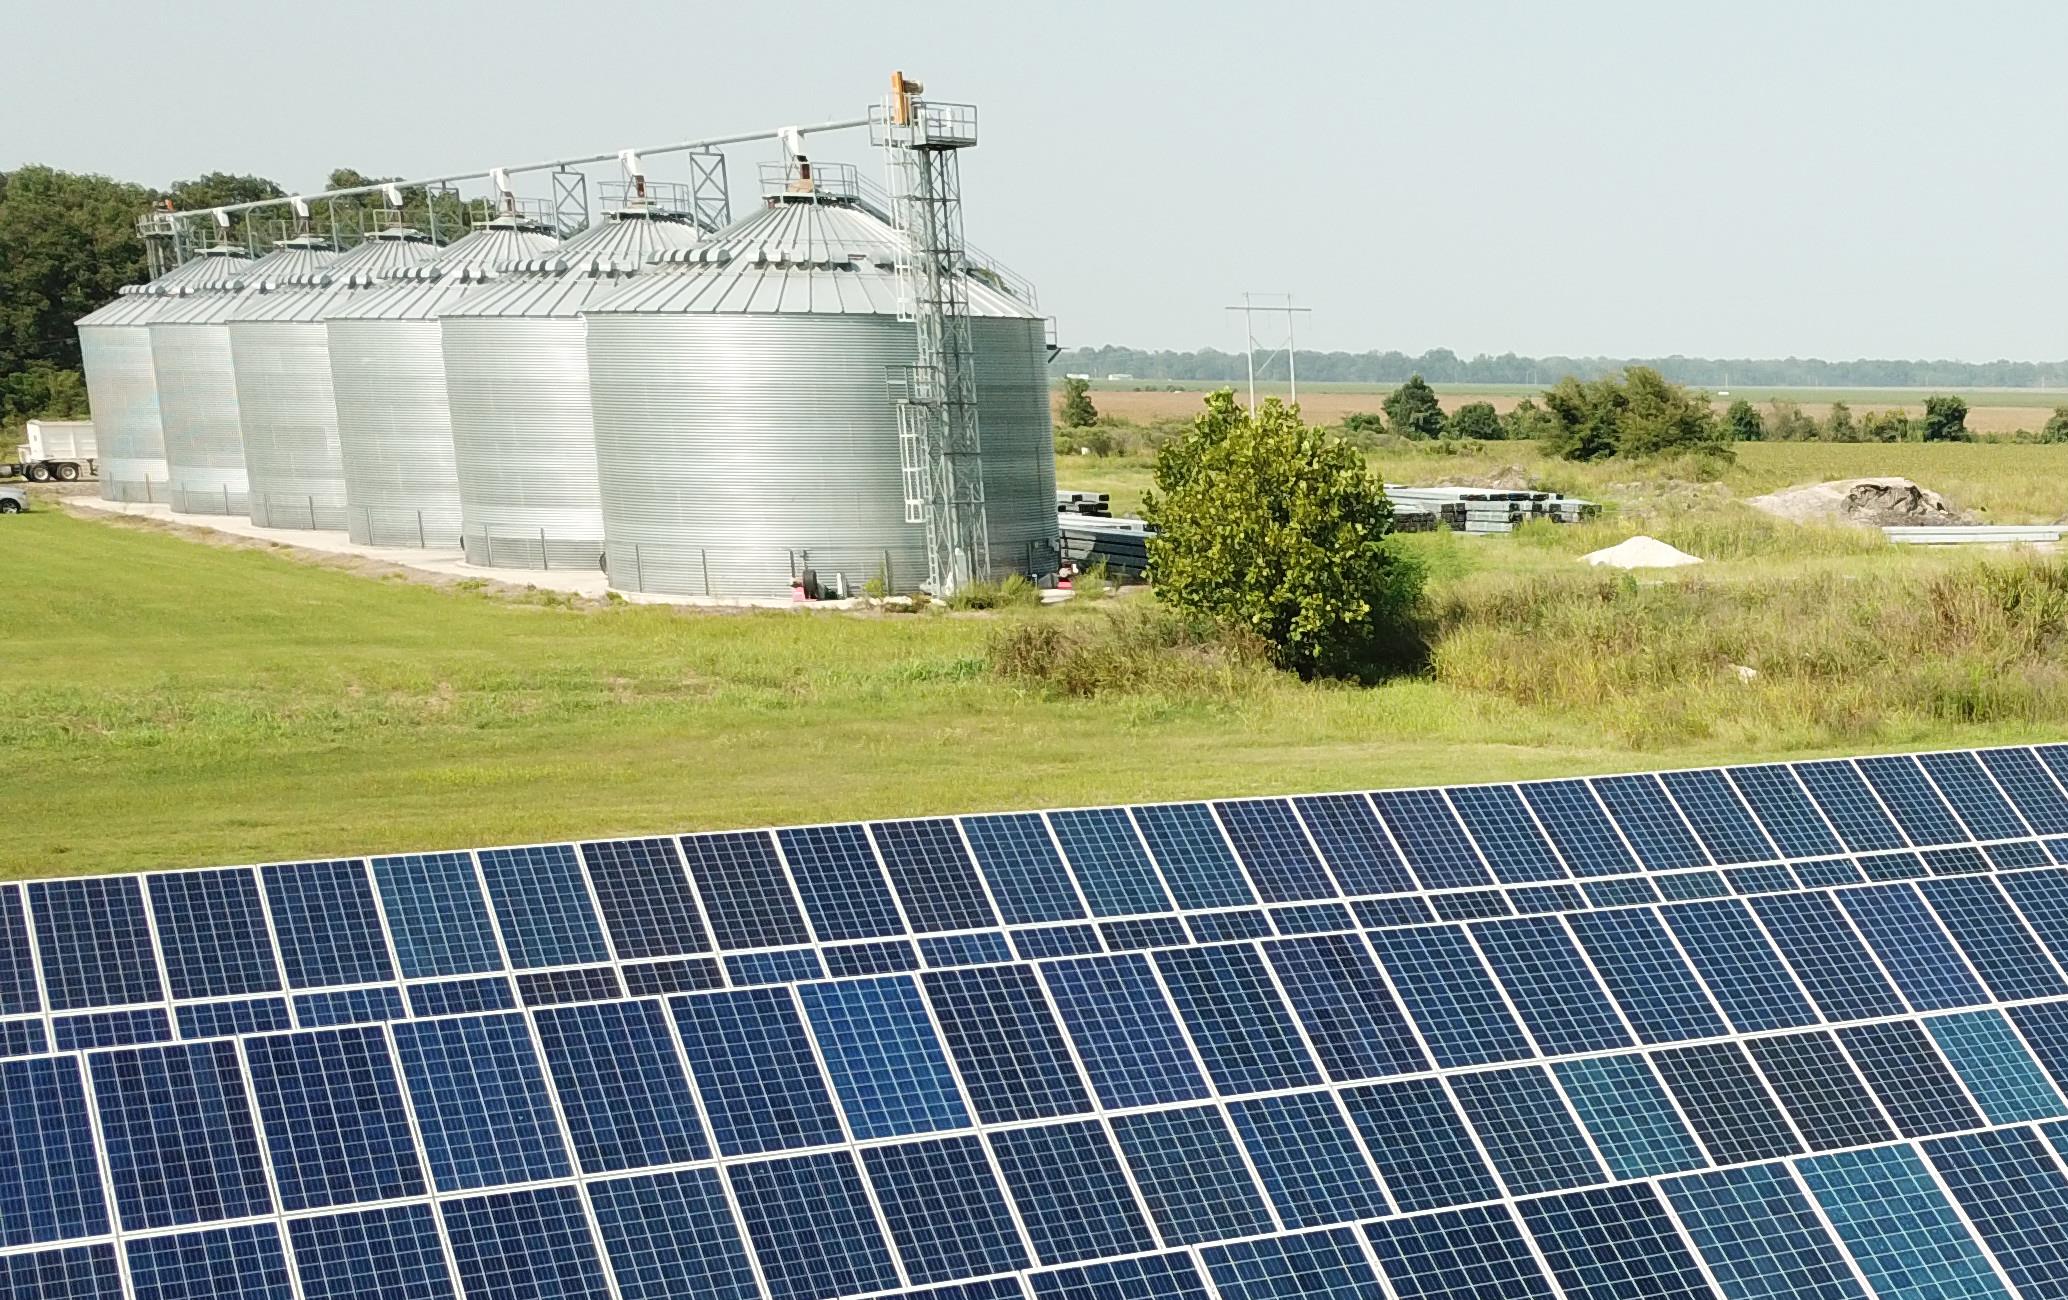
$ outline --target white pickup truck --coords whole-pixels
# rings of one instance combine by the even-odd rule
[[[0,486],[0,515],[22,513],[27,509],[28,495],[23,489]]]
[[[21,476],[33,482],[76,481],[83,476],[97,476],[97,442],[92,421],[64,421],[30,420],[26,424],[27,443],[19,463],[0,465],[0,477]]]

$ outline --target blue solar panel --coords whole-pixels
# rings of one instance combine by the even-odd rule
[[[251,1079],[283,1209],[294,1211],[418,1195],[425,1190],[425,1179],[386,1039],[380,1029],[352,1028],[314,1033],[252,1038],[245,1043]]]
[[[1732,767],[1727,773],[1729,780],[1752,811],[1757,821],[1786,858],[1803,858],[1837,854],[1843,847],[1787,765]]]
[[[207,1297],[211,1300],[296,1300],[277,1229],[274,1224],[257,1224],[207,1230],[183,1235],[134,1239],[126,1244],[127,1267],[136,1300],[187,1300],[191,1297]]]
[[[736,986],[788,983],[822,977],[825,973],[817,952],[809,949],[794,949],[780,952],[765,952],[730,955],[725,960],[725,969],[730,980]]]
[[[1983,877],[1928,879],[1916,886],[1997,998],[2008,1001],[2068,995],[2068,985],[1992,880]]]
[[[1146,958],[1135,953],[1058,962],[1044,967],[1043,978],[1102,1105],[1115,1109],[1152,1104],[1198,1100],[1210,1095],[1203,1074]]]
[[[1105,1129],[1098,1121],[1086,1120],[1050,1126],[1006,1130],[989,1135],[991,1147],[1038,1258],[1052,1265],[1151,1249],[1156,1244]]]
[[[122,1228],[130,1232],[272,1213],[274,1205],[234,1043],[217,1041],[115,1051],[88,1057],[100,1128]]]
[[[1500,1196],[1500,1188],[1440,1082],[1433,1079],[1416,1079],[1344,1090],[1342,1099],[1397,1207],[1402,1213],[1489,1200]]]
[[[617,957],[624,960],[673,956],[708,951],[711,946],[691,887],[672,840],[656,838],[584,843],[580,849]]]
[[[1207,1300],[1208,1293],[1189,1256],[1180,1252],[1163,1255],[1121,1260],[1035,1275],[1032,1279],[1037,1300]]]
[[[1654,1190],[1643,1184],[1620,1184],[1521,1203],[1518,1209],[1568,1300],[1626,1300],[1639,1296],[1652,1300],[1715,1296]]]
[[[804,987],[798,991],[855,1139],[862,1140],[968,1127],[971,1121],[917,986],[908,975]]]
[[[1792,769],[1850,851],[1864,852],[1904,848],[1908,844],[1851,761],[1842,759],[1795,764]]]
[[[1813,1024],[1818,1016],[1743,902],[1736,900],[1713,900],[1666,906],[1659,911],[1734,1028],[1744,1033]]]
[[[676,1300],[677,1296],[703,1300],[759,1300],[760,1294],[747,1253],[716,1170],[692,1169],[591,1183],[588,1190],[601,1242],[622,1300]]]
[[[516,1012],[455,1019],[400,1023],[391,1031],[421,1131],[423,1150],[437,1188],[448,1192],[568,1176],[573,1172],[524,1018]]]
[[[2039,1139],[2026,1130],[2014,1129],[1935,1139],[1924,1143],[1924,1150],[1979,1237],[1995,1255],[2013,1284],[2026,1296],[2068,1295],[2068,1179]]]
[[[771,1300],[822,1300],[826,1297],[897,1288],[901,1281],[877,1223],[853,1155],[841,1152],[734,1166],[726,1170]]]
[[[1655,776],[1647,774],[1593,779],[1590,783],[1647,870],[1659,871],[1710,865],[1710,860],[1669,799]]]
[[[1837,891],[1836,896],[1861,935],[1874,950],[1893,981],[1914,1009],[1925,1011],[1984,1004],[1989,997],[1915,890],[1907,884],[1889,884]]]
[[[1344,895],[1400,894],[1417,888],[1415,883],[1367,799],[1360,794],[1302,796],[1291,801]]]
[[[114,1247],[106,1243],[32,1253],[0,1256],[0,1300],[124,1300],[122,1281]]]
[[[91,1120],[77,1059],[68,1057],[0,1061],[0,1246],[17,1247],[105,1233],[109,1223]]]
[[[292,1027],[285,999],[276,998],[257,998],[241,1000],[183,1005],[176,1009],[179,1037],[188,1039],[233,1036],[281,1031]]]
[[[1614,1007],[1556,917],[1531,917],[1477,924],[1470,931],[1539,1047],[1547,1054],[1561,1055],[1630,1046],[1631,1039]]]
[[[1703,1167],[1706,1162],[1696,1142],[1675,1111],[1671,1100],[1641,1054],[1560,1061],[1552,1069],[1567,1099],[1589,1133],[1613,1177],[1631,1179]]]
[[[1867,1300],[1864,1292],[1812,1206],[1781,1165],[1766,1165],[1712,1172],[1667,1180],[1662,1186],[1725,1295],[1785,1296],[1802,1300]]]
[[[406,978],[465,974],[500,970],[504,963],[471,855],[462,852],[375,858],[372,865],[393,940],[397,960]]]
[[[1008,1272],[1028,1266],[1028,1256],[980,1140],[973,1135],[865,1149],[862,1157],[892,1239],[912,1283],[923,1284]]]
[[[1094,916],[1104,917],[1170,911],[1172,905],[1157,871],[1149,859],[1125,809],[1103,808],[1052,813],[1047,818]]]
[[[1832,1036],[1826,1032],[1751,1040],[1747,1045],[1751,1056],[1811,1150],[1820,1151],[1893,1140],[1896,1135],[1878,1104]]]
[[[1923,1023],[1991,1124],[2004,1125],[2068,1116],[2061,1097],[2001,1014],[1991,1009],[1932,1018]]]
[[[293,1001],[297,1023],[304,1028],[312,1028],[400,1019],[406,1014],[401,992],[391,986],[296,995]]]
[[[364,865],[357,861],[345,860],[272,866],[261,869],[279,952],[289,987],[299,989],[382,982],[396,977]]]
[[[1925,846],[1960,843],[1971,838],[1924,776],[1916,761],[1908,755],[1859,759],[1857,766],[1912,845]]]
[[[1583,878],[1622,874],[1641,870],[1639,864],[1585,780],[1565,780],[1527,784],[1519,789],[1573,875]]]
[[[52,1022],[52,1039],[57,1050],[66,1051],[166,1041],[173,1039],[170,1019],[163,1008],[130,1009],[56,1017]]]
[[[1660,1077],[1677,1100],[1695,1134],[1719,1164],[1766,1160],[1797,1153],[1800,1149],[1788,1122],[1740,1047],[1727,1042],[1662,1050],[1651,1057]]]
[[[907,928],[863,828],[858,823],[785,829],[776,835],[813,927],[824,942],[903,935]],[[759,883],[750,893],[765,894],[767,915],[738,926],[738,946],[749,946],[766,934],[772,943],[803,943],[803,924],[779,889],[780,870],[767,847],[765,835],[694,837],[684,844],[716,856],[722,853],[749,860],[752,867],[712,873],[715,879],[744,878]]]
[[[735,1156],[834,1143],[843,1139],[839,1118],[789,990],[777,986],[716,993],[683,995],[672,1000],[675,1017],[720,1155]]]
[[[148,883],[159,944],[171,996],[178,999],[215,998],[278,991],[281,981],[253,871],[242,869],[153,874]]]
[[[1825,1018],[1838,1022],[1901,1014],[1904,1006],[1862,943],[1842,918],[1836,903],[1824,894],[1777,894],[1752,898],[1749,903]]]
[[[1527,1058],[1533,1051],[1496,985],[1481,964],[1460,926],[1381,930],[1369,937],[1438,1065],[1445,1068]]]
[[[875,823],[871,829],[889,876],[914,930],[923,933],[995,927],[999,922],[952,819],[931,819]]]
[[[659,1005],[641,1000],[561,1007],[539,1012],[535,1024],[545,1063],[563,1112],[577,1161],[585,1173],[596,1174],[705,1159],[710,1155],[689,1081]]]
[[[616,999],[625,995],[617,972],[611,967],[582,968],[518,974],[515,980],[518,998],[526,1006],[550,1006],[576,1002]]]
[[[1321,1083],[1321,1074],[1301,1041],[1298,1029],[1255,948],[1245,944],[1173,949],[1158,952],[1154,959],[1211,1077],[1224,1096]]]
[[[1780,856],[1726,776],[1717,769],[1664,772],[1660,778],[1713,860],[1719,864],[1757,862]]]
[[[1378,1217],[1388,1212],[1388,1204],[1369,1163],[1342,1112],[1328,1093],[1313,1092],[1248,1099],[1229,1104],[1230,1116],[1280,1220],[1287,1228],[1302,1228]]]
[[[1416,1072],[1430,1068],[1406,1018],[1393,999],[1367,947],[1353,934],[1333,934],[1265,943],[1264,950],[1320,1062],[1331,1079],[1344,1082]]]
[[[1022,813],[962,818],[961,825],[1006,924],[1015,925],[1082,919],[1087,912],[1040,814]]]
[[[2013,839],[2031,834],[2034,828],[2028,827],[1986,772],[1974,754],[1961,752],[1919,755],[1918,761],[1944,800],[1950,805],[1973,839]]]
[[[1460,888],[1495,884],[1492,875],[1458,821],[1442,791],[1433,790],[1376,791],[1371,797],[1422,889]]]
[[[1338,892],[1286,800],[1278,799],[1254,799],[1222,802],[1214,805],[1230,839],[1264,902],[1277,903],[1333,898]]]
[[[1725,1032],[1724,1022],[1711,1005],[1702,986],[1681,956],[1655,913],[1648,909],[1622,909],[1609,911],[1570,913],[1564,919],[1586,950],[1640,1040],[1649,1044],[1716,1036]]]
[[[2068,834],[2068,799],[2032,751],[2024,749],[1982,750],[1978,756],[1980,762],[2034,832],[2043,835]]]
[[[1258,902],[1206,805],[1202,804],[1146,805],[1133,812],[1138,826],[1178,906],[1184,909],[1247,906]]]
[[[1451,1081],[1455,1097],[1512,1195],[1522,1196],[1600,1183],[1607,1177],[1547,1073],[1538,1066],[1460,1074]]]
[[[988,1124],[1047,1118],[1091,1110],[1091,1102],[1071,1060],[1062,1033],[1051,1016],[1032,972],[1023,967],[988,967],[926,973],[921,979],[979,1119]]]
[[[1210,1107],[1144,1112],[1113,1117],[1113,1131],[1165,1246],[1180,1246],[1271,1232],[1275,1225],[1220,1110]]]
[[[512,965],[521,969],[608,961],[610,956],[576,853],[570,845],[545,845],[525,848],[484,850],[477,856]]]
[[[769,835],[763,831],[683,836],[679,842],[690,873],[696,883],[716,942],[723,949],[778,947],[810,943],[811,937]],[[900,930],[874,930],[822,936],[826,938],[862,938]]]
[[[440,1207],[460,1283],[469,1296],[536,1298],[540,1300],[612,1300],[606,1276],[577,1190],[564,1186],[502,1193],[445,1203]]]
[[[139,879],[134,877],[36,882],[29,887],[29,898],[50,1008],[59,1011],[162,1000],[163,996]]]
[[[1509,1210],[1498,1205],[1370,1224],[1365,1231],[1395,1294],[1402,1300],[1553,1300],[1556,1294]]]
[[[1294,1236],[1288,1235],[1207,1248],[1200,1252],[1222,1300],[1386,1300],[1353,1230],[1340,1228]]]
[[[1933,1048],[1928,1037],[1911,1021],[1849,1026],[1837,1030],[1840,1041],[1902,1135],[1913,1138],[1982,1127],[1981,1117],[1968,1101],[1962,1087]]]
[[[291,1220],[287,1228],[303,1300],[389,1300],[455,1300],[455,1292],[434,1213],[428,1204],[418,1203]]]
[[[1905,1300],[2009,1300],[2009,1295],[1947,1196],[1917,1153],[1906,1145],[1808,1158],[1795,1167],[1872,1289],[1881,1297]]]
[[[35,961],[31,948],[20,886],[0,884],[0,1015],[15,1015],[39,1011],[41,1003],[35,978]]]
[[[1516,787],[1504,785],[1454,787],[1448,791],[1450,802],[1498,880],[1510,884],[1567,879],[1567,871],[1529,813]]]

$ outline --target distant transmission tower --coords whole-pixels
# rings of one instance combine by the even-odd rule
[[[959,151],[977,144],[975,106],[922,101],[923,85],[894,72],[888,99],[871,117],[872,140],[885,147],[898,241],[899,315],[917,326],[917,363],[891,376],[898,411],[907,523],[924,524],[929,590],[943,596],[970,582],[989,580],[991,567],[959,182]]]
[[[1279,336],[1274,332],[1268,341],[1272,349],[1265,358],[1266,368],[1282,351],[1287,363],[1291,403],[1297,404],[1297,385],[1295,347],[1295,320],[1299,314],[1311,314],[1311,308],[1295,306],[1292,293],[1256,293],[1244,292],[1242,304],[1228,307],[1226,311],[1242,313],[1244,327],[1250,412],[1254,415],[1257,405],[1257,353],[1260,347],[1256,319],[1260,315],[1266,318],[1281,317],[1283,325],[1282,346],[1276,341]]]

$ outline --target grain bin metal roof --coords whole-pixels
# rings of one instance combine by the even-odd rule
[[[240,305],[248,302],[255,293],[268,291],[289,280],[318,273],[339,257],[327,240],[304,236],[277,243],[273,252],[249,264],[238,279],[214,292],[186,292],[176,295],[176,300],[163,306],[150,320],[155,324],[205,324],[225,321]]]
[[[324,267],[268,282],[268,289],[293,290],[238,298],[238,307],[225,318],[234,321],[322,321],[349,298],[381,287],[398,272],[419,264],[436,254],[436,246],[422,233],[404,226],[377,232]]]
[[[217,246],[204,249],[154,282],[124,287],[115,300],[78,319],[77,326],[144,324],[160,318],[167,299],[191,292],[235,287],[255,263],[244,249],[227,246]]]
[[[426,261],[396,273],[389,284],[372,293],[356,295],[329,314],[336,319],[431,320],[442,314],[468,293],[512,265],[551,254],[558,246],[557,238],[537,223],[514,217],[499,217],[461,238]]]
[[[638,277],[588,308],[591,313],[896,315],[900,291],[896,265],[901,236],[848,197],[820,194],[784,194],[770,197],[761,211],[716,234],[695,248],[665,252],[654,258],[654,273]],[[973,278],[968,293],[973,316],[1034,318],[1037,314],[1025,304]]]
[[[632,208],[612,214],[562,246],[557,252],[510,265],[496,283],[467,298],[447,314],[462,317],[571,317],[579,314],[591,299],[613,291],[618,283],[644,270],[652,256],[693,247],[705,236],[685,215],[661,210]]]

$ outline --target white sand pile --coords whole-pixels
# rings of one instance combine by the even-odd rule
[[[1703,563],[1700,558],[1686,553],[1664,542],[1646,535],[1636,535],[1614,546],[1591,553],[1583,557],[1587,564],[1625,569],[1678,567]]]
[[[1871,477],[1832,481],[1795,488],[1749,499],[1748,506],[1786,521],[1804,524],[1844,523],[1864,526],[1956,524],[1966,522],[1966,516],[1937,493],[1902,477]]]

